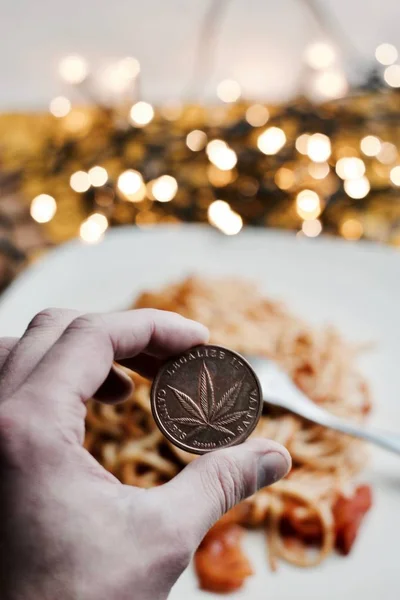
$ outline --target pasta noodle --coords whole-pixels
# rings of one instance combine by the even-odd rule
[[[136,300],[135,307],[149,307],[173,311],[201,322],[210,328],[212,343],[220,344],[242,353],[263,355],[277,361],[289,374],[297,385],[315,402],[335,414],[361,422],[370,410],[371,404],[367,385],[356,366],[357,355],[360,349],[345,342],[333,328],[315,330],[290,313],[282,304],[265,299],[252,283],[235,279],[215,280],[193,277],[153,293],[144,293]],[[299,566],[307,567],[318,564],[332,552],[337,542],[337,505],[339,498],[353,518],[345,522],[358,523],[371,504],[356,502],[357,490],[353,482],[368,458],[362,442],[313,424],[280,409],[266,409],[253,435],[271,438],[285,445],[293,457],[293,469],[286,479],[258,492],[244,504],[247,508],[236,520],[246,526],[266,526],[270,564],[274,569],[279,558]],[[145,487],[159,485],[171,479],[185,464],[197,458],[170,445],[157,428],[151,416],[149,400],[150,383],[137,375],[131,374],[135,382],[135,390],[130,400],[122,405],[109,406],[89,402],[85,446],[104,466],[125,483]]]

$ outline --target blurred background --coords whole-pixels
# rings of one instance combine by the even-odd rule
[[[109,227],[132,224],[143,229],[161,223],[210,222],[223,235],[238,235],[245,225],[290,229],[298,235],[314,238],[327,233],[354,242],[362,238],[400,246],[400,60],[399,4],[394,0],[319,0],[190,0],[119,0],[115,3],[93,0],[64,2],[16,0],[2,3],[0,14],[3,30],[0,42],[0,69],[3,75],[0,99],[0,289],[4,289],[18,272],[50,247],[77,236],[85,243],[99,243]]]

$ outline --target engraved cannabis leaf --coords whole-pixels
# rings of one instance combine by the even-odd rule
[[[196,428],[191,435],[204,428],[210,428],[222,433],[230,435],[235,435],[232,431],[225,426],[235,422],[247,413],[247,410],[230,412],[235,405],[242,387],[243,380],[234,383],[222,396],[217,402],[213,382],[209,370],[203,360],[198,383],[198,401],[193,400],[189,395],[174,387],[168,386],[173,392],[186,412],[188,416],[184,417],[172,418],[174,422]]]

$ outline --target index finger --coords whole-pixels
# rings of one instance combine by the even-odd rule
[[[92,397],[107,377],[114,360],[131,358],[143,353],[160,358],[165,358],[181,352],[193,346],[206,342],[208,338],[208,330],[202,325],[171,312],[148,309],[140,309],[118,313],[83,315],[72,321],[56,343],[50,349],[27,380],[23,387],[27,386],[30,394],[37,392],[37,402],[56,402],[59,397],[69,402],[72,398],[84,400]]]

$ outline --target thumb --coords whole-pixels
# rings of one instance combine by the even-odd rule
[[[213,524],[235,505],[261,488],[273,484],[286,475],[291,467],[291,457],[287,450],[276,442],[264,439],[256,438],[238,446],[212,452],[193,461],[177,476],[162,488],[164,503],[168,494],[168,505],[175,515],[179,515],[179,525],[188,537],[195,548]]]

